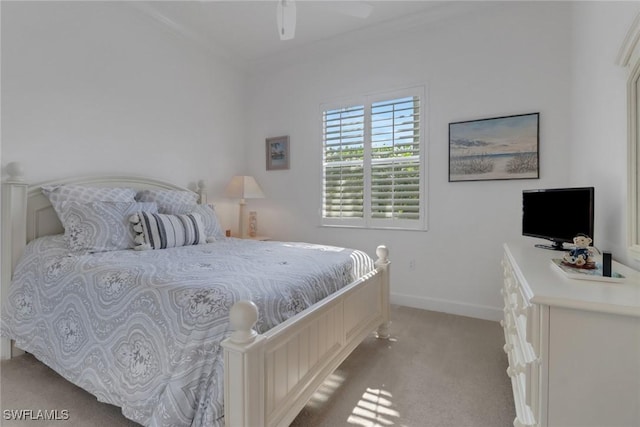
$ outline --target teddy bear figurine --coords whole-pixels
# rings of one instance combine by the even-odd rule
[[[592,242],[592,240],[588,235],[580,234],[573,238],[574,248],[564,255],[563,262],[568,265],[581,268],[595,268],[595,262],[593,256],[593,248],[589,246]]]

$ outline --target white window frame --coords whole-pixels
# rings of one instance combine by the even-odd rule
[[[320,204],[319,213],[321,226],[330,227],[347,227],[356,228],[410,230],[427,231],[427,167],[427,137],[428,128],[426,119],[427,115],[426,89],[425,85],[419,85],[397,90],[373,93],[322,103],[319,110],[320,134],[319,145],[321,149],[320,160]],[[413,96],[418,96],[420,101],[420,123],[419,142],[420,156],[419,165],[420,169],[419,188],[420,196],[419,219],[415,220],[391,218],[371,218],[371,169],[372,165],[371,152],[371,111],[373,103]],[[343,108],[358,105],[364,105],[364,201],[364,213],[363,218],[325,218],[323,210],[324,196],[324,171],[323,158],[324,154],[323,137],[323,112],[330,110]]]
[[[628,69],[627,93],[628,131],[628,174],[627,227],[628,249],[629,256],[633,259],[640,261],[640,169],[637,165],[640,161],[640,14],[638,14],[629,29],[618,55],[617,64]]]

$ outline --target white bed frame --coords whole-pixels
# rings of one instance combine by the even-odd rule
[[[222,343],[224,351],[225,422],[227,426],[288,426],[323,382],[369,334],[376,330],[378,338],[388,338],[390,266],[387,247],[379,246],[374,270],[292,318],[263,334],[257,333],[252,329],[258,317],[257,307],[251,301],[240,301],[231,308],[230,321],[234,333]],[[17,163],[9,163],[5,169],[9,177],[2,183],[2,226],[1,230],[2,252],[0,302],[5,300],[14,268],[27,242],[37,237],[61,233],[63,229],[51,205],[39,188],[46,183],[30,186],[24,181],[22,167]],[[103,176],[68,179],[50,182],[45,184],[72,184],[102,186],[125,186],[140,189],[168,189],[191,190],[158,180],[132,176]],[[7,359],[23,352],[11,345],[10,339],[0,338],[0,358]],[[207,203],[202,180],[197,189],[201,203]]]

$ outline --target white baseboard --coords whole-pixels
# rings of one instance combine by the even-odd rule
[[[19,348],[15,345],[14,341],[8,338],[2,337],[0,340],[0,360],[7,360],[16,357],[25,353],[25,351]]]
[[[1,339],[0,337],[0,360],[7,360],[11,358],[11,349],[12,343],[10,339],[2,337]]]
[[[392,293],[390,297],[392,305],[394,304],[427,310],[441,312],[493,321],[500,321],[503,317],[503,312],[502,308],[491,307],[441,299],[419,297]]]

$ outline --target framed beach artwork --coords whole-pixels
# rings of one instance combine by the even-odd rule
[[[449,128],[449,182],[466,181],[523,179],[539,179],[539,113],[526,114],[450,123]]]
[[[290,156],[289,143],[289,136],[279,136],[281,137],[266,138],[266,170],[280,170],[289,169]]]

